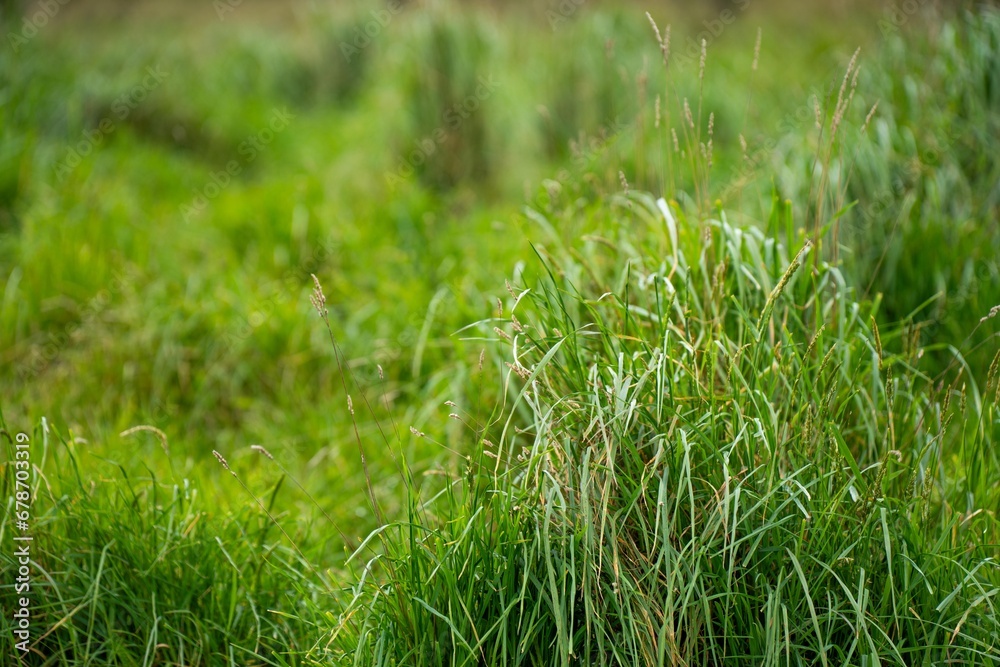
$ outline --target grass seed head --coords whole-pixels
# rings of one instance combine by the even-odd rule
[[[944,432],[947,430],[953,415],[950,411],[951,396],[955,386],[950,386],[946,391],[944,400],[941,407],[941,413],[942,417],[941,426],[941,431]]]
[[[866,117],[861,129],[861,134],[865,134],[870,123],[877,109],[879,103],[880,102],[876,101],[871,108],[869,112]]]
[[[922,521],[926,524],[929,518],[930,506],[929,502],[933,487],[933,480],[929,470],[924,472],[924,482],[922,486],[921,496],[922,506]]]
[[[707,57],[707,42],[705,38],[702,38],[701,43],[701,51],[699,67],[699,81],[703,81],[704,75],[705,66]]]
[[[255,444],[250,447],[251,450],[262,454],[270,460],[275,461],[273,456],[265,447]]]
[[[768,323],[775,304],[777,300],[785,289],[792,276],[801,265],[802,261],[811,248],[812,244],[808,239],[796,255],[768,297],[761,314],[758,336],[758,340],[762,340],[764,330]]]
[[[231,473],[235,478],[236,474],[230,467],[226,459],[216,450],[211,451],[215,457],[225,470]]]
[[[758,26],[756,39],[752,64],[752,71],[754,72],[758,69],[759,58],[762,36],[762,29]]]
[[[992,387],[996,386],[997,389],[1000,390],[1000,382],[998,382],[998,373],[1000,373],[1000,351],[999,349],[994,357],[988,371],[987,376],[986,393],[989,393]]]
[[[894,392],[894,386],[892,368],[890,367],[886,369],[886,396],[891,419],[891,414],[893,410]]]
[[[837,101],[834,112],[834,117],[831,126],[831,140],[836,134],[839,126],[847,109],[850,105],[856,86],[858,73],[861,68],[855,68],[856,62],[860,52],[860,46],[854,53],[849,63],[839,92]],[[844,98],[844,94],[848,89],[849,81],[850,83],[850,91],[847,98]]]
[[[509,362],[505,362],[506,366],[520,377],[521,379],[526,380],[530,377],[530,372],[522,366],[513,364]]]
[[[824,331],[826,327],[825,321],[814,334],[811,339],[803,356],[804,359],[809,357],[812,351],[815,347],[821,335]]]
[[[713,164],[713,146],[714,124],[714,112],[711,112],[709,118],[708,133],[709,139],[707,145],[707,159],[708,167],[711,168]]]
[[[169,445],[167,436],[161,429],[148,425],[140,425],[128,429],[120,433],[120,437],[125,437],[138,432],[148,432],[152,433],[158,438],[165,453],[169,455]]]
[[[871,321],[875,345],[877,355],[880,369],[883,368],[883,349],[878,326],[873,315]]]
[[[314,284],[314,288],[310,298],[311,303],[316,310],[320,317],[324,318],[328,315],[328,311],[326,307],[326,298],[319,280],[318,279],[315,274],[311,274]]]
[[[652,26],[658,44],[660,48],[665,68],[668,67],[670,51],[670,26],[668,25],[665,30],[665,35],[662,35],[657,25],[649,12],[646,12],[646,16]]]

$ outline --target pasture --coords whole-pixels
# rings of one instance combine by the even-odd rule
[[[5,509],[0,535],[2,665],[1000,665],[1000,161],[1000,12],[990,3],[721,2],[700,4],[576,1],[499,2],[121,2],[0,2],[0,461]]]

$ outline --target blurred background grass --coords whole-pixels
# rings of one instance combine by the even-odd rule
[[[415,439],[407,453],[419,471],[447,463],[464,436],[442,403],[486,400],[470,377],[484,343],[455,335],[465,324],[491,316],[506,277],[518,274],[533,255],[531,243],[548,233],[524,214],[525,205],[562,215],[587,215],[587,202],[631,185],[708,210],[718,198],[734,218],[766,226],[773,195],[792,200],[795,223],[809,229],[815,210],[817,136],[813,99],[829,114],[849,58],[860,45],[862,71],[831,180],[855,206],[841,216],[844,270],[867,297],[881,299],[886,323],[909,322],[943,370],[959,348],[980,379],[996,350],[997,319],[978,322],[1000,299],[997,144],[1000,103],[1000,23],[994,11],[931,3],[873,5],[866,3],[718,2],[695,5],[588,2],[273,3],[219,0],[213,3],[69,2],[23,40],[45,3],[3,4],[4,47],[0,51],[0,406],[11,430],[32,430],[42,416],[72,451],[65,484],[85,494],[92,481],[118,488],[128,476],[136,499],[190,479],[220,521],[246,504],[210,455],[217,448],[264,497],[281,476],[246,449],[260,442],[287,464],[353,538],[376,525],[363,500],[365,482],[330,349],[308,303],[311,272],[323,280],[339,341],[363,383],[378,385],[377,363],[385,370],[389,407],[399,422],[431,433],[442,447]],[[703,127],[714,113],[713,168],[702,187],[685,166],[690,156],[675,152],[669,128],[683,123],[655,99],[664,88],[690,100]],[[286,488],[278,495],[283,514],[321,563],[338,563],[344,544],[308,531],[317,511]],[[380,496],[391,499],[398,481],[384,452],[372,451],[368,458]],[[644,10],[672,28],[672,62],[668,80]],[[169,453],[151,433],[119,434],[139,423],[157,427],[168,437]],[[705,78],[699,79],[700,39],[708,44]],[[864,137],[858,131],[875,101],[880,103]],[[752,69],[758,28],[762,34],[758,68]],[[108,541],[95,537],[88,548],[99,554]],[[54,521],[53,542],[66,538]]]

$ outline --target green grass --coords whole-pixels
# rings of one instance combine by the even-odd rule
[[[1000,271],[996,258],[1000,249],[999,194],[995,186],[1000,169],[992,153],[981,149],[997,131],[1000,90],[997,65],[1000,25],[997,13],[966,14],[932,32],[930,52],[916,54],[906,51],[902,35],[894,35],[887,46],[888,68],[910,71],[923,70],[932,78],[918,82],[910,77],[894,83],[881,71],[872,72],[870,87],[886,90],[893,109],[875,128],[877,140],[860,156],[852,196],[869,204],[859,211],[861,229],[851,246],[867,248],[855,258],[858,284],[865,284],[868,291],[895,294],[886,316],[897,320],[910,319],[926,330],[926,341],[960,341],[968,351],[964,356],[981,374],[990,362],[998,331],[996,321],[979,326],[980,319],[1000,301]],[[932,106],[963,111],[951,120],[927,112]],[[957,259],[946,261],[933,248],[951,247]],[[879,217],[892,222],[888,225],[870,224]],[[899,282],[908,286],[906,292],[893,289]]]
[[[30,482],[35,491],[32,518],[32,577],[30,591],[34,628],[30,664],[62,665],[107,664],[296,664],[293,654],[310,646],[315,631],[294,614],[305,614],[303,591],[314,588],[305,578],[315,571],[290,548],[273,542],[274,527],[253,508],[222,513],[210,509],[212,505],[189,479],[161,479],[147,467],[145,474],[129,474],[122,464],[87,452],[90,442],[61,434],[44,421],[31,435],[35,471]],[[2,556],[4,573],[16,572],[18,564],[9,551]],[[5,652],[12,653],[16,639],[5,624]],[[4,476],[4,497],[15,495],[12,480]],[[0,535],[9,543],[15,526],[5,523]],[[281,482],[268,491],[266,501],[275,502]],[[83,477],[83,471],[104,468],[102,477]],[[13,443],[5,440],[5,449],[13,459]]]
[[[35,584],[37,657],[43,664],[646,664],[981,664],[996,664],[997,429],[995,360],[998,317],[979,322],[1000,299],[995,266],[996,11],[917,15],[887,34],[867,10],[831,10],[821,26],[793,6],[750,7],[710,41],[702,80],[695,37],[714,11],[656,14],[674,21],[671,69],[666,70],[642,7],[584,6],[553,29],[539,7],[432,3],[395,14],[348,64],[341,44],[372,19],[368,5],[297,11],[274,24],[265,8],[246,3],[221,23],[211,7],[124,18],[88,18],[70,6],[20,50],[0,49],[0,395],[7,434],[31,434]],[[861,43],[857,89],[836,138],[828,136],[845,66]],[[323,282],[336,349],[309,304],[313,273]],[[69,170],[60,167],[107,117],[114,127]],[[808,237],[814,246],[769,306],[768,297]],[[0,556],[0,598],[14,600],[11,549]],[[4,495],[12,495],[14,449],[5,436]],[[217,194],[210,188],[233,163],[240,169]],[[12,545],[9,504],[0,540]],[[758,68],[751,68],[759,26],[763,37]],[[813,96],[821,103],[823,132],[814,125]],[[880,104],[864,135],[859,131],[874,100]],[[264,136],[278,112],[288,124]],[[656,201],[670,200],[671,228]],[[220,451],[239,482],[212,457]],[[6,613],[0,635],[14,639]]]
[[[996,438],[1000,425],[996,371],[986,386],[938,389],[899,330],[880,333],[870,326],[876,306],[857,303],[838,269],[825,264],[811,270],[810,246],[787,248],[753,228],[733,227],[721,215],[702,221],[674,208],[665,220],[666,202],[638,195],[598,204],[597,220],[623,216],[623,226],[585,225],[576,217],[553,221],[592,241],[543,250],[542,275],[505,301],[504,316],[482,323],[487,337],[498,324],[510,346],[502,379],[512,400],[506,411],[459,405],[459,414],[477,448],[433,493],[410,482],[410,509],[379,535],[385,551],[352,594],[333,634],[333,659],[349,664],[787,664],[995,664],[999,658],[997,531]]]

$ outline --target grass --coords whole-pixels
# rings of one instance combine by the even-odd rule
[[[16,432],[31,435],[36,617],[36,659],[43,664],[645,664],[996,664],[997,615],[996,318],[979,321],[998,303],[993,164],[995,11],[910,17],[900,32],[881,33],[874,17],[858,10],[807,30],[795,8],[750,10],[709,40],[703,77],[696,36],[715,15],[673,20],[673,61],[667,71],[642,8],[585,7],[554,27],[531,7],[429,5],[394,15],[345,67],[341,44],[372,18],[367,5],[306,11],[264,33],[249,3],[220,23],[214,12],[158,15],[155,35],[141,17],[102,21],[67,12],[19,51],[0,50],[0,396],[9,462]],[[846,65],[859,42],[861,71],[835,140],[828,136]],[[307,324],[313,273],[325,288],[329,330]],[[106,117],[114,126],[68,171],[59,168]],[[0,587],[7,609],[16,564],[5,548]],[[76,21],[101,38],[99,49],[72,34]],[[927,80],[894,76],[899,69],[928,72]],[[813,95],[826,117],[814,127]],[[15,466],[4,463],[7,496]]]
[[[662,201],[639,195],[600,204],[627,216],[631,224],[621,237],[544,252],[543,276],[504,303],[505,316],[483,324],[503,326],[511,401],[508,413],[459,412],[478,446],[435,494],[410,483],[410,509],[380,534],[386,550],[352,594],[333,635],[333,660],[354,664],[783,664],[916,664],[996,662],[999,624],[994,600],[1000,575],[992,546],[997,540],[997,489],[976,471],[996,471],[997,378],[985,388],[937,391],[897,332],[880,333],[870,325],[873,308],[856,302],[837,268],[824,264],[810,271],[811,244],[789,249],[753,229],[733,227],[722,217],[699,221]]]
[[[853,197],[869,203],[858,212],[858,247],[884,248],[883,252],[859,252],[856,260],[858,284],[864,284],[869,293],[890,292],[889,275],[909,285],[909,291],[895,299],[886,316],[900,321],[908,318],[927,331],[926,336],[964,342],[967,347],[966,359],[981,373],[988,367],[995,347],[988,341],[998,333],[994,323],[979,327],[979,321],[1000,298],[1000,275],[995,258],[999,244],[997,220],[998,201],[995,189],[981,184],[979,179],[995,183],[998,166],[992,156],[978,149],[997,122],[996,44],[1000,41],[1000,26],[994,13],[965,13],[954,24],[944,25],[930,41],[935,46],[922,56],[907,54],[898,33],[886,45],[892,68],[926,69],[936,79],[915,87],[907,80],[891,85],[881,72],[871,72],[873,87],[886,90],[894,108],[875,130],[880,137],[867,148],[876,154],[859,156]],[[948,123],[923,112],[932,102],[949,108],[966,110],[962,118]],[[948,244],[963,260],[946,263],[936,261],[928,249]],[[893,223],[889,227],[870,224],[878,210]],[[967,81],[966,86],[945,82]]]
[[[84,478],[80,471],[88,468],[86,440],[61,434],[44,420],[31,435],[36,468],[31,482],[34,490],[31,588],[26,592],[37,604],[31,609],[39,632],[32,639],[31,664],[65,665],[102,664],[296,664],[288,655],[308,648],[313,633],[301,620],[289,616],[304,607],[297,593],[310,586],[301,580],[312,571],[291,548],[272,542],[273,525],[251,509],[222,514],[213,510],[191,480],[165,481],[148,468],[144,475],[130,475],[120,462],[102,459],[108,478]],[[7,553],[3,558],[5,572],[16,571],[15,560]],[[4,497],[13,497],[13,483],[5,476]],[[15,526],[5,523],[1,536],[8,542]],[[269,489],[268,500],[273,504],[281,484]],[[13,625],[3,631],[10,640]],[[14,640],[4,650],[13,652]]]

